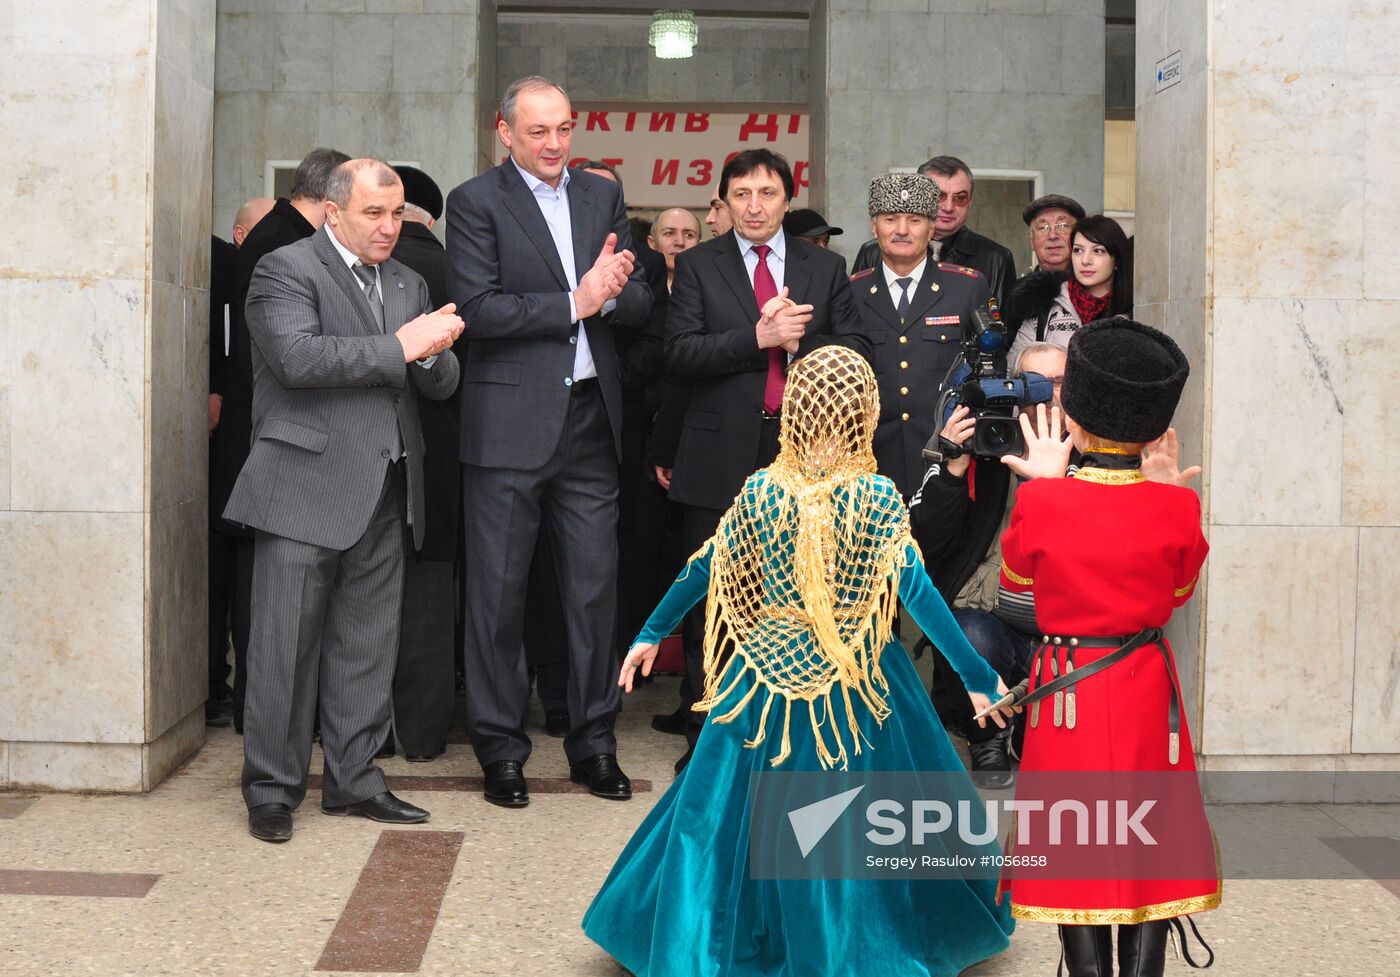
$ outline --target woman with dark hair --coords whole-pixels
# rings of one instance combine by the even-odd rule
[[[1012,286],[1003,315],[1009,331],[1014,330],[1007,365],[1013,365],[1025,347],[1037,342],[1049,342],[1064,348],[1081,325],[1102,318],[1131,315],[1133,310],[1132,279],[1132,245],[1119,224],[1110,217],[1095,215],[1077,223],[1072,239],[1070,273],[1040,271],[1029,274]]]

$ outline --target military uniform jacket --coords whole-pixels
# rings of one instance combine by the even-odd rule
[[[910,308],[902,323],[896,313],[895,298],[887,287],[882,266],[856,273],[850,280],[862,326],[871,348],[870,360],[879,384],[881,415],[873,442],[880,473],[892,479],[906,500],[919,487],[925,467],[921,452],[931,435],[942,425],[936,411],[942,384],[951,366],[959,357],[964,324],[978,306],[990,308],[990,292],[985,277],[972,268],[929,260],[910,297]]]

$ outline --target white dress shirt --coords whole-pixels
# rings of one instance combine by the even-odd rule
[[[924,258],[907,276],[901,276],[894,272],[888,265],[882,262],[882,268],[889,296],[897,313],[901,297],[899,293],[900,287],[897,283],[898,279],[902,277],[912,278],[907,290],[909,301],[912,307],[914,292],[924,273],[928,259]]]
[[[378,264],[367,264],[343,245],[328,222],[322,226],[344,262],[354,275],[354,267],[358,265],[373,268],[376,280],[375,287],[382,307],[388,308],[384,298],[382,275]],[[432,368],[437,358],[437,353],[425,358],[416,360],[416,363],[424,368]],[[391,328],[386,320],[385,325],[386,331]],[[355,276],[357,284],[362,280]],[[397,327],[393,327],[393,331],[397,332]]]

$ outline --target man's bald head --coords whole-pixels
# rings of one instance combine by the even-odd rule
[[[273,198],[261,197],[248,200],[239,209],[235,217],[232,234],[234,246],[241,246],[248,234],[270,211],[276,202]]]
[[[676,255],[694,247],[700,240],[701,226],[697,217],[690,211],[684,208],[672,208],[661,212],[653,222],[648,241],[650,247],[664,256],[668,273],[674,273]]]

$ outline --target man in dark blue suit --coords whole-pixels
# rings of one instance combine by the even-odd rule
[[[502,164],[454,189],[447,201],[448,289],[472,327],[462,389],[461,459],[463,466],[466,614],[464,646],[469,734],[485,774],[487,801],[515,808],[529,803],[523,767],[532,747],[523,727],[530,685],[522,641],[526,581],[543,521],[550,533],[569,643],[568,734],[563,741],[573,779],[603,798],[628,799],[631,784],[618,765],[613,725],[619,703],[614,642],[617,562],[616,528],[622,392],[614,330],[641,328],[651,307],[651,294],[631,253],[627,217],[618,185],[585,171],[567,170],[574,121],[564,90],[542,77],[529,77],[511,84],[502,100],[498,136],[510,155]]]

